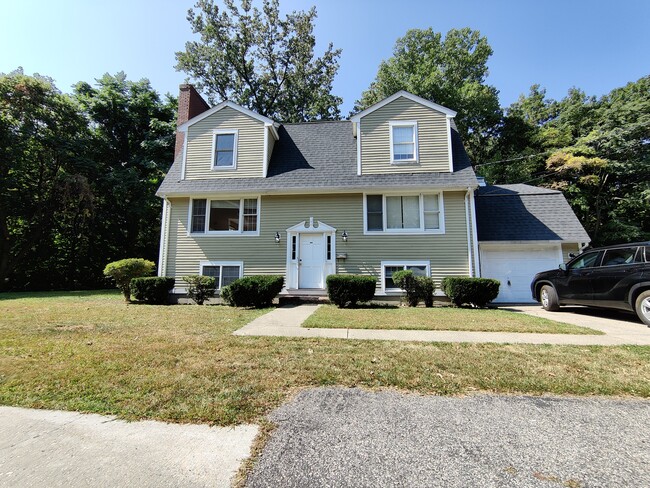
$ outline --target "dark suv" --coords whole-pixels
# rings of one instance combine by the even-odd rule
[[[583,305],[596,307],[617,309],[636,312],[641,321],[650,326],[650,242],[623,244],[586,250],[558,269],[537,273],[531,284],[532,295],[535,300],[540,301],[544,309],[555,312],[562,305]]]

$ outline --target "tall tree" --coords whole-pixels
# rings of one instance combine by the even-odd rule
[[[49,270],[56,261],[57,222],[65,215],[77,214],[81,217],[72,225],[83,226],[83,221],[92,203],[88,195],[88,182],[82,174],[87,140],[87,128],[73,101],[57,89],[50,79],[38,76],[29,77],[19,69],[9,74],[0,76],[0,288],[28,287],[38,289],[49,289],[65,272],[60,269]]]
[[[224,0],[225,9],[221,9],[211,0],[199,0],[194,9],[188,11],[188,18],[194,33],[200,35],[200,40],[187,42],[184,51],[176,53],[177,69],[190,75],[213,103],[229,99],[258,113],[283,122],[297,122],[320,119],[338,119],[340,115],[339,106],[343,101],[332,93],[332,84],[339,67],[340,49],[333,49],[331,42],[322,57],[314,57],[315,39],[313,32],[316,10],[293,12],[284,18],[280,17],[278,0],[264,0],[261,10],[252,6],[252,0],[241,0],[241,8],[232,0]]]
[[[410,29],[404,37],[398,39],[393,50],[393,56],[381,63],[375,79],[355,104],[354,111],[360,111],[400,90],[405,90],[414,94],[448,107],[458,112],[456,122],[471,158],[475,161],[484,160],[488,145],[500,121],[501,114],[497,89],[485,83],[488,74],[487,61],[493,52],[486,39],[477,31],[467,28],[450,30],[443,39],[442,34],[429,29]]]

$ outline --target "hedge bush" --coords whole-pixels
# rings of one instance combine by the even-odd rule
[[[420,301],[424,301],[426,307],[433,307],[433,294],[435,290],[435,282],[431,277],[417,276],[413,275],[413,270],[404,270],[393,273],[392,278],[394,283],[405,291],[406,295],[406,301],[410,307],[417,307]]]
[[[167,304],[170,290],[174,287],[175,279],[170,277],[143,277],[132,279],[130,285],[131,292],[135,299],[150,304]]]
[[[131,292],[130,287],[131,279],[151,275],[156,265],[151,261],[140,258],[129,258],[110,263],[104,269],[103,274],[115,280],[117,286],[122,292],[126,301],[130,301]]]
[[[331,302],[340,308],[356,306],[359,302],[367,302],[373,299],[376,287],[376,280],[373,276],[355,275],[329,275],[326,280],[328,296]]]
[[[469,304],[481,308],[485,307],[487,303],[493,300],[497,297],[499,291],[500,281],[493,279],[461,277],[448,277],[443,279],[442,284],[442,288],[444,292],[456,306],[461,306],[464,304]]]
[[[188,286],[187,293],[189,298],[193,300],[196,304],[201,305],[207,300],[215,294],[216,288],[216,283],[215,278],[206,276],[194,275],[183,276],[182,279]]]
[[[273,299],[281,292],[284,282],[284,277],[277,275],[253,275],[238,279],[221,289],[220,297],[231,306],[261,308],[271,306]]]

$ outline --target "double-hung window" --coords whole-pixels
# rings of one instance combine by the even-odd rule
[[[389,121],[390,133],[391,164],[418,163],[418,139],[417,122],[413,121]]]
[[[366,233],[380,232],[384,233],[415,232],[444,233],[444,226],[442,198],[442,193],[426,193],[411,195],[386,195],[378,194],[365,196],[365,209]]]
[[[217,289],[219,289],[230,284],[242,276],[243,264],[242,262],[231,262],[227,261],[223,262],[205,261],[200,262],[200,275],[212,277],[215,279]]]
[[[400,292],[402,291],[393,281],[392,277],[394,272],[405,270],[411,270],[414,276],[429,276],[429,271],[430,265],[428,261],[414,262],[416,261],[394,262],[387,262],[385,261],[381,263],[382,269],[382,287],[385,292]]]
[[[214,170],[225,169],[232,169],[236,168],[237,158],[237,150],[238,130],[215,130],[213,133],[213,157],[212,166]]]
[[[259,228],[259,198],[244,198],[240,199],[193,199],[191,203],[190,232],[194,234],[200,233],[215,234],[258,234]]]

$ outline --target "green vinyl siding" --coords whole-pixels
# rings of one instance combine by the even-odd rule
[[[337,229],[336,253],[347,253],[347,260],[337,260],[337,272],[372,275],[379,278],[381,261],[417,260],[430,260],[432,276],[439,282],[443,277],[453,275],[467,276],[469,271],[465,205],[465,192],[444,192],[445,234],[401,235],[363,235],[363,194],[351,194],[261,196],[260,236],[187,236],[189,199],[171,199],[167,261],[167,275],[179,277],[199,273],[199,262],[203,260],[218,261],[244,261],[244,275],[261,274],[286,274],[287,246],[286,229],[313,217],[314,222],[321,221]],[[344,243],[340,236],[345,229],[350,237]],[[276,231],[281,233],[281,243],[276,243],[274,238]],[[176,287],[184,287],[184,283],[177,278]]]
[[[360,123],[361,131],[361,146],[362,174],[436,172],[449,172],[449,151],[446,115],[405,98],[400,97],[362,118]],[[390,129],[389,122],[398,120],[417,121],[418,131],[419,164],[391,165],[390,138]]]
[[[264,144],[264,129],[264,123],[241,113],[229,107],[225,107],[188,128],[185,173],[185,179],[189,180],[198,179],[221,178],[263,177]],[[212,170],[212,164],[213,130],[223,130],[237,129],[238,133],[236,169]]]

